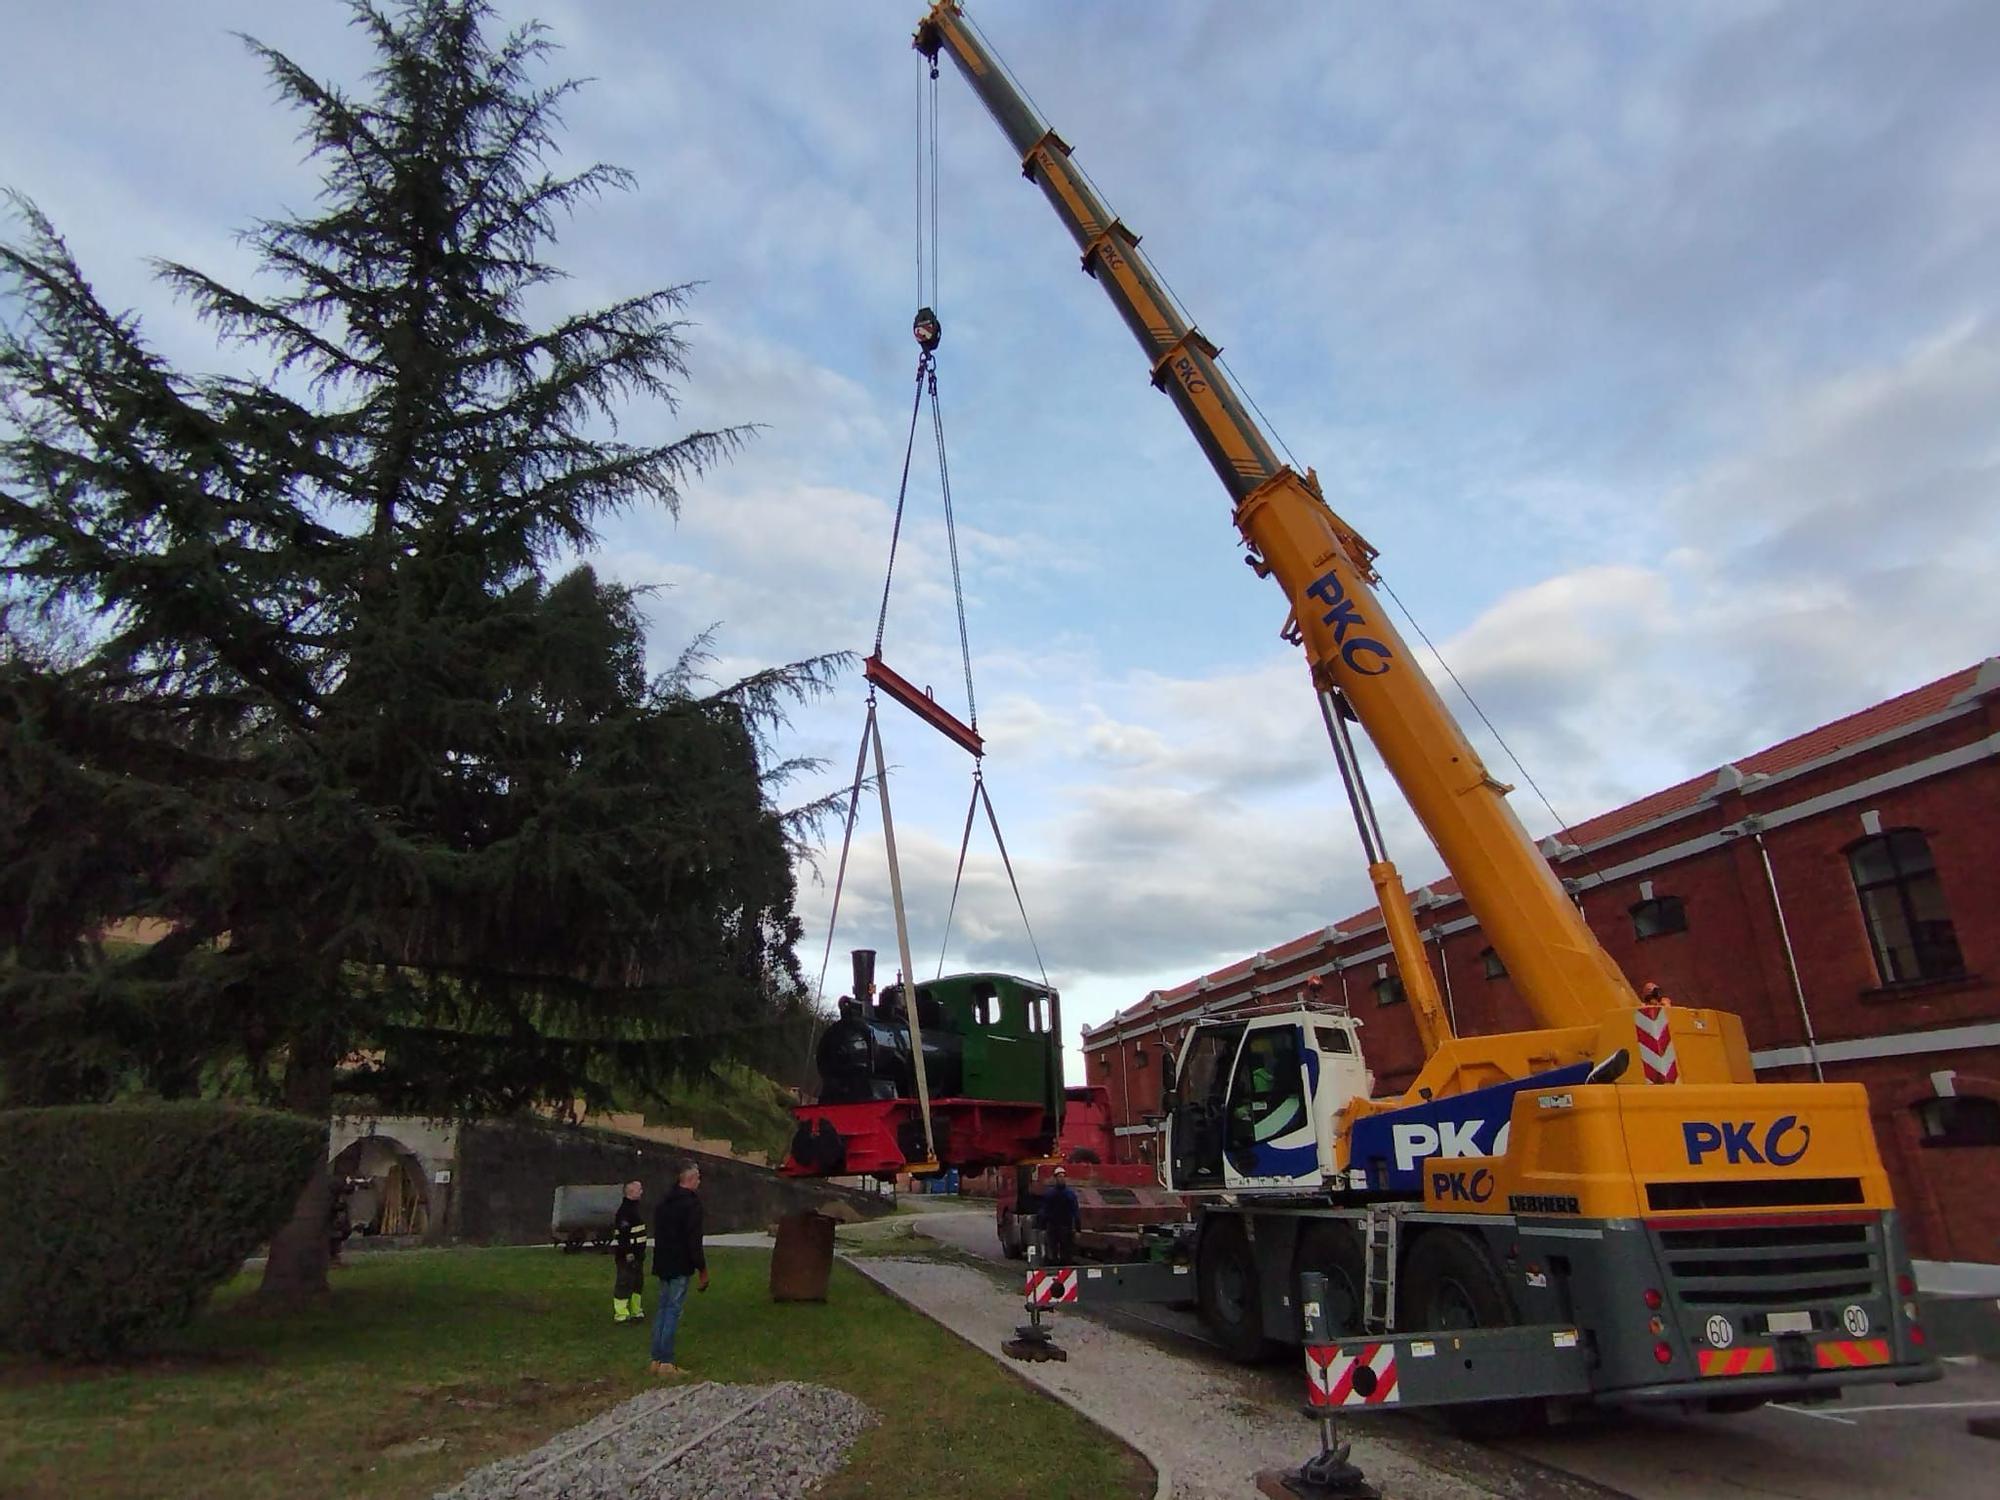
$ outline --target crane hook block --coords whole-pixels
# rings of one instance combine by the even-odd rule
[[[930,307],[921,307],[915,316],[912,327],[913,336],[924,350],[932,350],[940,343],[942,333],[941,324],[935,312]]]

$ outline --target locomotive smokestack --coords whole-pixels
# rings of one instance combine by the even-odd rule
[[[876,951],[871,949],[856,949],[851,952],[853,976],[853,996],[856,1001],[865,1005],[873,994]]]

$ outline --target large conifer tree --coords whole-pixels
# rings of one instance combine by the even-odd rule
[[[558,218],[626,177],[603,165],[565,176],[547,164],[566,85],[535,81],[547,45],[538,27],[500,35],[479,0],[411,0],[391,10],[354,0],[379,59],[364,97],[352,97],[254,41],[283,98],[301,113],[323,184],[313,212],[260,223],[250,233],[269,292],[232,288],[186,265],[162,265],[164,279],[264,364],[258,379],[183,374],[148,349],[136,319],[106,310],[52,227],[24,200],[0,265],[16,302],[0,339],[0,528],[15,610],[82,608],[93,617],[80,652],[0,651],[0,1027],[9,1037],[5,1092],[12,1101],[194,1091],[225,1062],[324,1118],[344,1063],[388,1107],[507,1109],[615,1088],[640,1095],[782,1027],[794,985],[791,848],[771,799],[767,736],[786,697],[821,683],[826,661],[779,669],[717,692],[699,680],[699,644],[666,676],[649,680],[634,594],[560,560],[590,546],[602,517],[631,504],[677,507],[683,482],[729,454],[740,431],[697,431],[660,444],[619,438],[615,422],[637,402],[670,409],[683,366],[683,286],[539,324],[531,307],[559,274],[546,258]],[[273,1249],[267,1291],[324,1286],[324,1177]],[[98,941],[107,922],[156,917],[169,935],[136,949]]]

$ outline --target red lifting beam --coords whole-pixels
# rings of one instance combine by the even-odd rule
[[[919,689],[884,663],[878,654],[864,659],[865,678],[977,758],[983,757],[983,740],[979,733],[938,704],[927,691]]]

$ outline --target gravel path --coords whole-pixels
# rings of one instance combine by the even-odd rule
[[[1162,1473],[1161,1493],[1177,1500],[1244,1500],[1259,1469],[1292,1467],[1317,1450],[1317,1428],[1293,1407],[1272,1399],[1268,1378],[1180,1353],[1082,1316],[1057,1315],[1053,1332],[1069,1359],[1058,1364],[1004,1361],[1007,1368],[1059,1397],[1145,1454]],[[1356,1422],[1344,1426],[1357,1463],[1388,1500],[1566,1500],[1609,1493],[1596,1486],[1431,1432],[1389,1434]],[[861,1272],[993,1357],[1025,1317],[1019,1296],[978,1269],[935,1261],[876,1257],[849,1261]]]
[[[842,1464],[847,1447],[876,1418],[861,1402],[841,1391],[795,1382],[763,1386],[703,1383],[651,1390],[562,1433],[538,1449],[476,1469],[436,1500],[685,1500],[786,1500],[803,1494]]]

